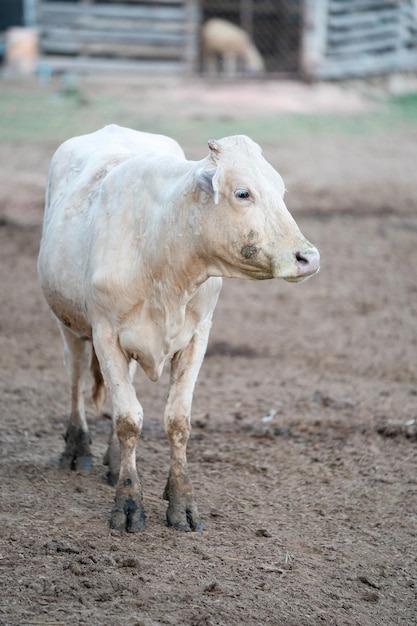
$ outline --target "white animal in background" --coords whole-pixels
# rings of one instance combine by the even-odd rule
[[[94,398],[103,400],[107,388],[113,407],[113,431],[107,455],[109,483],[118,485],[109,524],[116,530],[139,531],[146,525],[141,482],[136,467],[136,448],[142,429],[143,412],[132,382],[132,364],[138,363],[153,382],[159,379],[165,362],[170,362],[171,374],[164,423],[171,450],[170,468],[164,496],[168,501],[167,524],[182,530],[202,530],[202,525],[187,468],[186,448],[190,430],[193,390],[206,348],[213,314],[224,277],[256,279],[280,278],[297,283],[319,271],[319,252],[304,237],[284,204],[284,181],[262,155],[260,147],[245,135],[209,141],[209,154],[199,162],[187,161],[180,146],[172,139],[111,125],[91,134],[70,139],[59,148],[52,159],[47,186],[45,215],[38,267],[41,286],[49,305],[57,318],[65,346],[65,361],[71,381],[71,409],[61,466],[81,470],[91,466],[90,438],[85,415],[83,393],[91,364],[95,379]]]
[[[253,43],[247,32],[232,23],[222,19],[216,18],[206,21],[202,28],[202,40],[203,68],[206,73],[213,74],[219,73],[219,60],[221,65],[222,73],[228,76],[233,76],[242,71],[251,74],[258,74],[264,71],[265,67],[263,59],[260,53]]]

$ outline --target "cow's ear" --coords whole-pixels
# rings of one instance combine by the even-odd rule
[[[218,189],[216,173],[217,173],[217,167],[209,170],[205,169],[200,170],[197,175],[197,182],[200,188],[207,193],[213,197],[215,204],[218,204]]]

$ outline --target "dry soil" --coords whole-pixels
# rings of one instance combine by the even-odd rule
[[[284,175],[290,191],[286,199],[305,235],[319,247],[323,260],[320,274],[304,284],[226,280],[215,316],[209,347],[194,396],[193,427],[188,456],[196,497],[207,529],[201,533],[179,533],[166,526],[163,492],[170,457],[161,421],[169,374],[155,385],[138,372],[137,391],[145,411],[145,424],[137,459],[143,477],[148,523],[144,533],[120,535],[109,530],[108,521],[114,490],[106,484],[102,460],[110,430],[110,419],[88,407],[95,467],[87,474],[58,470],[68,405],[68,387],[59,332],[38,288],[36,272],[44,183],[50,155],[22,145],[11,152],[1,147],[2,175],[0,245],[1,446],[0,465],[0,624],[7,626],[45,625],[154,626],[316,626],[410,626],[417,623],[417,481],[416,477],[417,361],[417,299],[416,132],[391,132],[368,137],[299,139],[268,147],[267,157]],[[171,94],[177,105],[190,101],[188,87]],[[155,108],[162,100],[155,89]]]

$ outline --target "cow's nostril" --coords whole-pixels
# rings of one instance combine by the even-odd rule
[[[307,256],[303,255],[302,253],[298,251],[295,254],[296,261],[301,265],[307,265],[309,264],[309,260]]]
[[[304,276],[306,277],[315,274],[319,270],[320,262],[320,256],[317,250],[313,247],[306,250],[301,251],[299,250],[294,253],[295,260],[298,271],[299,276]]]

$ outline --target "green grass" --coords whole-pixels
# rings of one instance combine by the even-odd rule
[[[147,117],[140,111],[140,100],[132,94],[123,98],[106,96],[90,95],[87,100],[79,89],[67,85],[54,92],[51,88],[30,84],[26,87],[18,84],[3,82],[0,86],[0,140],[11,144],[38,143],[56,146],[68,137],[92,131],[111,122],[152,132],[158,132],[172,136],[181,142],[201,144],[211,137],[218,137],[240,133],[248,134],[263,144],[273,144],[289,138],[297,139],[322,135],[362,135],[417,128],[417,94],[411,94],[379,103],[377,110],[371,113],[350,115],[308,114],[282,114],[268,117],[253,115],[243,119],[237,119],[232,116],[215,117],[203,116],[197,119],[184,119],[167,109],[167,115]]]
[[[74,135],[92,131],[103,125],[119,118],[118,103],[112,99],[98,98],[86,103],[79,92],[63,92],[49,93],[36,90],[23,95],[21,90],[10,89],[0,94],[0,138],[4,141],[15,143],[29,142],[56,143]],[[120,116],[123,117],[124,111],[120,110]]]

